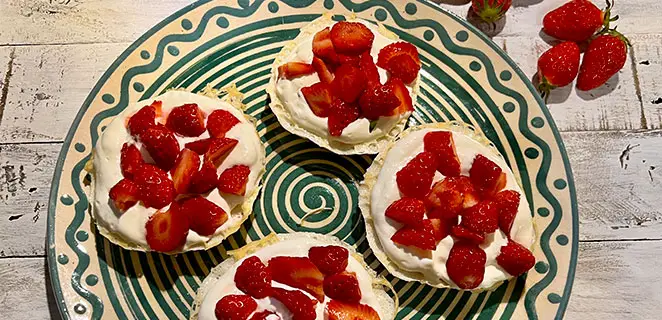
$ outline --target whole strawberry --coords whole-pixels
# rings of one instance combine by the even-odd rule
[[[580,69],[577,82],[577,89],[585,91],[592,90],[602,85],[620,70],[622,69],[626,61],[627,55],[627,49],[630,45],[629,40],[620,33],[614,30],[609,30],[604,34],[599,36],[590,42],[589,46],[584,55]]]
[[[506,12],[510,7],[512,3],[512,0],[472,0],[472,8],[475,13],[483,20],[489,23],[492,23],[500,19]]]
[[[607,0],[607,6],[604,11],[601,10],[588,0],[573,0],[551,11],[544,16],[543,21],[543,30],[549,35],[558,39],[572,41],[581,42],[587,40],[597,32],[602,27],[608,29],[610,21],[615,21],[618,17],[611,18],[610,13],[613,3]]]
[[[557,45],[546,51],[538,60],[538,76],[539,80],[538,89],[541,94],[541,96],[545,98],[549,96],[550,90],[570,84],[576,77],[579,69],[580,59],[580,49],[576,43],[568,41]]]

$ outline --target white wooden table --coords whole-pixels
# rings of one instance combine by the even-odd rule
[[[46,209],[50,184],[58,152],[71,122],[87,94],[110,63],[133,41],[159,21],[190,2],[183,0],[120,0],[108,1],[76,0],[0,0],[0,319],[33,319],[60,318],[52,294],[45,261]],[[662,40],[662,4],[657,0],[617,0],[615,12],[620,15],[619,28],[634,43],[625,68],[604,87],[588,93],[578,93],[571,86],[557,90],[551,98],[549,106],[564,139],[574,172],[579,202],[580,228],[579,262],[566,319],[662,319],[662,208]],[[537,57],[549,46],[539,35],[543,14],[560,4],[562,0],[513,0],[513,7],[507,15],[505,26],[494,38],[528,75],[534,75]],[[444,7],[462,16],[468,14],[468,0],[436,0]]]

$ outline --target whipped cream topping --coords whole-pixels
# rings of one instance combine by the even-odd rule
[[[404,118],[409,118],[411,111],[390,117],[380,117],[374,130],[370,132],[370,120],[363,118],[358,119],[345,128],[340,136],[331,136],[328,131],[328,125],[327,118],[318,117],[313,113],[301,92],[301,88],[320,82],[319,76],[315,73],[291,79],[279,78],[276,83],[276,93],[290,114],[293,121],[302,128],[318,136],[323,138],[348,144],[357,144],[374,140],[386,134]],[[312,45],[314,33],[302,39],[297,46],[282,63],[295,62],[312,63],[313,58]],[[397,41],[382,34],[377,26],[362,20],[355,20],[367,26],[374,35],[374,42],[370,53],[376,63],[379,51],[386,46]],[[381,83],[385,83],[388,79],[388,71],[378,67]],[[332,26],[336,23],[329,19],[328,23],[320,25],[320,30]],[[412,86],[417,80],[406,86],[412,95]],[[272,72],[277,73],[276,68]]]
[[[446,268],[446,262],[455,241],[452,236],[448,236],[441,241],[429,257],[417,256],[416,251],[396,244],[390,239],[402,225],[385,217],[385,212],[389,205],[401,198],[396,179],[396,173],[402,169],[410,160],[424,150],[423,140],[426,133],[440,129],[429,128],[412,132],[396,142],[386,156],[385,160],[371,194],[371,213],[378,238],[387,256],[400,267],[408,271],[421,273],[427,281],[433,284],[445,283],[457,287],[449,277]],[[457,154],[461,165],[461,174],[468,176],[474,158],[480,153],[495,163],[506,173],[507,183],[504,190],[514,190],[521,194],[519,207],[510,233],[511,239],[526,247],[530,248],[534,242],[535,237],[529,205],[512,172],[503,159],[489,148],[465,135],[453,131],[453,137]],[[489,288],[498,283],[512,277],[496,263],[496,259],[501,247],[507,244],[508,240],[506,234],[499,229],[486,237],[486,241],[479,246],[486,252],[487,258],[484,279],[476,290]],[[442,174],[436,172],[432,184],[445,178]]]
[[[266,266],[270,258],[278,256],[307,257],[309,248],[317,246],[328,246],[328,243],[313,238],[300,239],[296,238],[278,242],[263,248],[239,261],[214,284],[209,289],[200,306],[198,320],[216,320],[214,311],[216,303],[226,295],[235,294],[245,294],[236,287],[234,280],[236,270],[247,257],[258,256]],[[355,272],[358,280],[362,297],[360,303],[368,305],[377,311],[381,319],[386,319],[372,286],[373,278],[359,261],[353,257],[350,250],[348,265],[345,271]],[[256,312],[267,310],[275,313],[283,320],[291,319],[292,315],[284,305],[274,298],[267,297],[262,299],[255,299],[258,305]],[[326,319],[324,311],[327,303],[332,299],[326,296],[324,302],[317,302],[316,307],[317,319]],[[272,280],[272,286],[291,290],[298,290],[315,300],[313,296],[304,291]]]
[[[241,196],[222,194],[216,189],[203,196],[223,209],[228,215],[228,220],[210,236],[203,236],[190,229],[183,250],[206,249],[205,243],[242,220],[242,204],[246,196],[250,196],[259,185],[259,181],[265,160],[265,151],[253,124],[246,120],[242,112],[225,101],[183,91],[169,91],[160,96],[130,105],[107,126],[94,148],[94,166],[95,170],[93,214],[97,223],[126,242],[148,248],[145,225],[150,216],[158,209],[144,207],[140,201],[125,212],[116,211],[110,204],[109,190],[123,178],[120,166],[121,148],[125,142],[135,143],[147,161],[151,158],[140,142],[132,137],[125,126],[126,121],[141,108],[155,101],[162,101],[162,116],[156,120],[164,124],[170,111],[175,107],[188,103],[195,103],[207,116],[216,109],[225,109],[241,121],[226,133],[226,137],[238,140],[237,145],[217,169],[219,174],[229,167],[240,164],[249,166],[251,171],[247,183],[245,196]],[[183,137],[175,134],[182,150],[185,143],[201,139],[208,138],[209,134],[206,130],[200,137]],[[167,210],[169,205],[159,210]]]

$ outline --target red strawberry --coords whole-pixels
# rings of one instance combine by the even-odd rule
[[[169,178],[166,172],[155,166],[150,164],[143,164],[137,168],[134,174],[134,180],[140,192],[140,199],[146,207],[150,207],[160,209],[171,203],[175,195],[175,190],[173,182]]]
[[[315,308],[318,301],[308,298],[303,292],[292,290],[287,290],[280,288],[273,288],[271,296],[280,301],[292,314],[292,320],[316,320],[316,313]]]
[[[461,225],[456,225],[451,228],[451,234],[455,237],[459,239],[468,241],[477,245],[482,244],[485,240],[485,236],[483,233],[479,233],[472,231]]]
[[[444,219],[429,219],[433,229],[434,233],[435,240],[440,241],[447,237],[447,236],[451,234],[451,228],[457,225],[458,221],[457,217],[452,218]]]
[[[326,276],[323,284],[324,292],[329,298],[349,303],[358,303],[361,299],[361,292],[355,272],[343,272],[337,274]]]
[[[199,155],[204,155],[207,151],[208,150],[211,143],[214,139],[215,138],[205,138],[207,139],[202,139],[191,142],[185,144],[185,148],[187,148],[194,151]]]
[[[237,124],[240,123],[240,120],[236,118],[233,114],[228,111],[220,109],[214,111],[208,116],[207,121],[207,129],[211,137],[215,137],[217,138],[224,137],[227,132]]]
[[[166,125],[169,129],[183,136],[190,137],[196,137],[201,135],[205,130],[205,114],[198,108],[197,104],[184,104],[184,105],[173,108],[167,118]]]
[[[245,258],[244,260],[237,269],[234,279],[237,288],[255,298],[260,299],[264,298],[270,295],[272,286],[271,288],[272,275],[266,265],[256,256]]]
[[[228,214],[221,208],[212,202],[200,196],[196,196],[182,201],[180,205],[180,210],[182,214],[187,216],[189,220],[190,229],[203,236],[210,236],[214,234],[216,230],[228,220]]]
[[[230,138],[217,138],[211,141],[210,145],[207,151],[204,156],[204,161],[219,166],[222,162],[227,156],[236,146],[238,144],[238,140]]]
[[[506,176],[500,167],[483,155],[480,154],[475,157],[470,170],[470,179],[478,191],[485,197],[492,196],[504,188],[506,183]]]
[[[121,150],[120,166],[121,168],[122,174],[125,178],[132,179],[134,172],[138,166],[144,163],[142,156],[139,150],[134,144],[124,143]]]
[[[610,30],[609,32],[594,39],[590,43],[584,55],[577,81],[577,88],[584,91],[592,90],[602,85],[623,68],[627,58],[627,50],[630,45],[629,40],[619,33],[614,30]]]
[[[365,75],[363,73],[358,67],[351,64],[343,64],[335,70],[335,77],[331,85],[332,90],[335,95],[346,102],[351,103],[356,101],[364,90],[366,85]]]
[[[500,253],[496,258],[498,264],[511,275],[518,276],[526,272],[534,266],[535,262],[535,258],[531,252],[531,251],[519,244],[511,240],[509,240],[507,245],[501,247]]]
[[[438,162],[437,170],[446,177],[459,176],[461,171],[460,164],[456,151],[453,138],[453,134],[449,131],[435,131],[433,132],[428,132],[424,137],[424,145],[425,151],[432,152],[437,156]]]
[[[580,57],[580,51],[578,45],[573,42],[564,42],[547,50],[538,60],[538,76],[539,80],[538,89],[542,97],[547,98],[551,90],[557,87],[562,87],[571,83],[577,75],[579,69]]]
[[[180,248],[185,244],[189,229],[189,223],[187,217],[181,214],[178,209],[176,203],[173,203],[167,211],[158,211],[151,216],[145,225],[146,231],[146,241],[151,249],[160,252],[169,252]]]
[[[612,6],[609,2],[607,7],[604,12],[588,0],[572,0],[553,10],[546,14],[543,19],[543,28],[544,32],[551,36],[561,40],[580,42],[587,40],[597,32],[603,25],[608,27],[610,20],[613,21],[610,16],[610,10]]]
[[[416,47],[409,43],[403,42],[398,42],[396,43],[390,44],[380,50],[378,57],[377,66],[381,67],[389,72],[391,76],[399,79],[408,84],[414,81],[418,75],[421,67],[421,62]]]
[[[513,222],[518,211],[520,200],[520,195],[518,192],[511,190],[506,190],[500,192],[496,194],[494,198],[494,202],[497,208],[499,217],[499,226],[502,231],[507,235],[509,235],[512,227]]]
[[[465,176],[460,176],[456,177],[448,177],[434,185],[432,189],[425,199],[426,206],[434,210],[427,214],[432,218],[453,217],[458,215],[462,209],[468,208],[478,203],[478,195],[473,186],[469,178]]]
[[[497,208],[494,202],[490,200],[485,200],[466,210],[462,214],[462,218],[461,225],[472,231],[480,233],[491,233],[497,230],[499,226],[499,218]]]
[[[380,76],[376,65],[370,52],[365,52],[360,55],[359,64],[359,69],[364,73],[366,80],[366,87],[371,88],[378,85],[381,85]]]
[[[367,51],[359,55],[352,55],[338,54],[338,64],[342,65],[343,64],[348,64],[357,67],[359,67],[360,60],[360,56],[367,52]]]
[[[391,78],[386,82],[385,86],[389,86],[393,91],[393,92],[400,101],[400,105],[391,111],[387,116],[392,116],[401,114],[415,110],[414,109],[411,97],[407,88],[401,80],[397,78]]]
[[[313,41],[312,50],[314,55],[322,59],[328,63],[334,64],[338,63],[338,57],[330,37],[330,28],[328,27],[315,34]],[[313,60],[313,67],[315,67],[315,60]]]
[[[331,300],[326,307],[326,311],[328,315],[328,320],[380,320],[379,314],[371,307],[367,305],[356,303],[346,303],[336,300]]]
[[[218,180],[218,187],[219,191],[226,193],[242,196],[245,194],[247,184],[250,172],[250,167],[243,165],[236,165],[229,168],[222,172]]]
[[[324,300],[323,282],[324,276],[308,257],[293,257],[279,256],[269,259],[269,269],[272,275],[273,280],[308,292],[320,301]]]
[[[161,124],[157,124],[150,127],[140,134],[140,140],[143,144],[143,145],[157,165],[162,169],[167,171],[171,169],[175,163],[180,151],[180,146],[174,134],[168,128]]]
[[[395,96],[391,87],[383,85],[377,85],[372,87],[367,88],[360,97],[359,104],[362,116],[370,120],[376,120],[383,116],[390,114],[393,110],[401,104],[397,96]]]
[[[140,196],[138,187],[135,183],[125,177],[112,187],[109,191],[109,197],[113,202],[116,208],[121,211],[125,211],[134,205],[139,201],[139,196]]]
[[[486,253],[477,245],[466,242],[455,242],[450,252],[446,265],[448,274],[452,281],[461,289],[473,289],[479,286],[484,277],[486,258]]]
[[[310,86],[302,88],[301,92],[313,113],[319,117],[327,117],[329,114],[333,97],[332,98],[330,87],[327,83],[319,82]]]
[[[187,193],[193,176],[197,172],[200,165],[200,160],[198,154],[191,150],[185,148],[181,152],[171,172],[171,174],[175,189],[178,194]]]
[[[199,194],[207,193],[216,187],[218,183],[218,175],[217,170],[215,166],[209,162],[203,162],[202,166],[199,171],[198,171],[192,175],[189,187],[189,192]]]
[[[162,102],[160,101],[154,101],[151,105],[145,106],[129,118],[127,125],[128,130],[131,135],[136,138],[148,128],[154,125],[157,114],[160,114],[161,110]]]
[[[333,25],[330,32],[330,37],[336,52],[341,54],[356,55],[371,49],[374,38],[374,34],[364,25],[358,22],[352,22],[340,21]]]
[[[315,70],[319,77],[321,82],[326,84],[330,84],[333,80],[334,76],[329,69],[323,60],[319,58],[315,57],[314,57],[312,62],[312,66]]]
[[[407,197],[422,198],[429,192],[436,168],[437,162],[435,155],[429,152],[423,151],[407,163],[396,175],[396,179],[399,191]]]
[[[246,295],[226,295],[215,304],[215,313],[217,320],[245,320],[258,308],[257,302],[252,298]]]
[[[423,223],[423,217],[426,211],[425,204],[420,200],[413,198],[406,197],[395,201],[387,208],[385,213],[386,217],[403,224],[415,227],[421,226]]]
[[[310,64],[299,62],[288,62],[278,67],[278,78],[293,79],[302,76],[311,74],[315,72],[314,67]]]
[[[252,315],[250,319],[251,320],[267,320],[271,318],[272,320],[274,316],[275,317],[278,319],[280,319],[281,318],[274,313],[270,311],[266,310],[265,311],[257,312]]]
[[[432,224],[429,220],[424,220],[422,227],[415,227],[405,226],[398,230],[391,238],[392,241],[403,246],[413,246],[425,250],[436,250],[436,243],[435,230]]]
[[[332,275],[344,271],[348,264],[349,253],[347,249],[339,246],[331,245],[329,246],[311,247],[309,250],[308,255],[310,259],[324,275]]]
[[[328,128],[330,136],[340,136],[345,128],[350,124],[355,121],[359,118],[359,108],[354,104],[346,103],[339,99],[335,99],[331,105],[331,110],[329,114],[328,121]]]
[[[484,21],[490,23],[496,22],[498,20],[503,16],[510,7],[512,3],[512,0],[472,0],[472,8],[475,13]]]

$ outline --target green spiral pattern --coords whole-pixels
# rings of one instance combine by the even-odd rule
[[[562,318],[569,296],[573,277],[577,243],[577,218],[572,177],[565,153],[552,119],[521,71],[492,43],[465,22],[424,0],[396,3],[383,0],[355,1],[307,0],[213,2],[206,0],[191,4],[160,23],[130,46],[111,66],[93,90],[78,114],[65,142],[56,170],[49,208],[49,264],[54,287],[64,319],[71,319],[71,311],[93,318],[148,319],[187,318],[198,286],[211,269],[227,257],[226,252],[269,234],[309,231],[334,235],[357,247],[371,267],[391,281],[402,304],[397,319],[476,319],[511,318],[519,308],[530,318]],[[338,156],[284,130],[268,107],[269,99],[265,92],[273,59],[285,43],[298,35],[300,28],[331,8],[339,19],[352,12],[367,20],[382,22],[403,39],[419,47],[423,64],[421,92],[416,103],[417,108],[408,125],[453,120],[463,121],[481,129],[519,176],[533,211],[546,212],[547,219],[540,223],[540,276],[529,282],[525,277],[503,284],[492,292],[474,293],[439,289],[396,279],[388,274],[371,252],[357,206],[358,196],[357,185],[373,158],[368,156]],[[170,88],[184,88],[196,92],[208,86],[222,88],[232,83],[245,95],[246,113],[256,119],[258,133],[267,147],[267,160],[263,191],[256,202],[253,216],[233,235],[216,248],[174,256],[126,251],[112,244],[86,225],[88,204],[81,182],[88,156],[69,153],[73,142],[76,149],[91,150],[107,120],[122,111],[132,101],[157,95]],[[75,236],[79,230],[92,231],[95,241],[76,241]],[[488,44],[490,54],[468,46],[470,41]],[[549,239],[568,239],[573,246],[554,247]],[[74,162],[70,176],[62,176],[61,172],[68,158]],[[572,232],[566,235],[558,233],[561,223],[572,225]],[[434,12],[439,19],[415,18],[423,12]],[[63,195],[60,189],[71,184],[75,196]],[[558,256],[570,256],[569,265],[559,265]],[[66,257],[65,252],[73,259],[58,265],[56,256]],[[65,232],[64,244],[55,241],[57,232]],[[549,130],[552,140],[541,138],[541,129]],[[568,188],[550,188],[555,181],[562,181]],[[63,291],[73,292],[81,298],[64,298]],[[539,305],[549,310],[552,303],[552,313],[538,314]],[[505,96],[507,102],[498,102],[492,91]],[[552,286],[563,290],[540,296]],[[120,88],[106,88],[112,77]],[[85,134],[89,141],[74,141],[75,136]],[[101,283],[81,279],[98,279],[92,272],[98,270]],[[149,40],[157,43],[155,49],[147,50]],[[313,211],[318,212],[301,223],[301,218]],[[538,115],[533,122],[543,125],[531,125],[530,113]],[[505,114],[516,114],[517,120],[508,119]],[[60,272],[68,264],[75,268]],[[540,151],[532,158],[529,150]],[[71,216],[62,216],[67,209]]]

